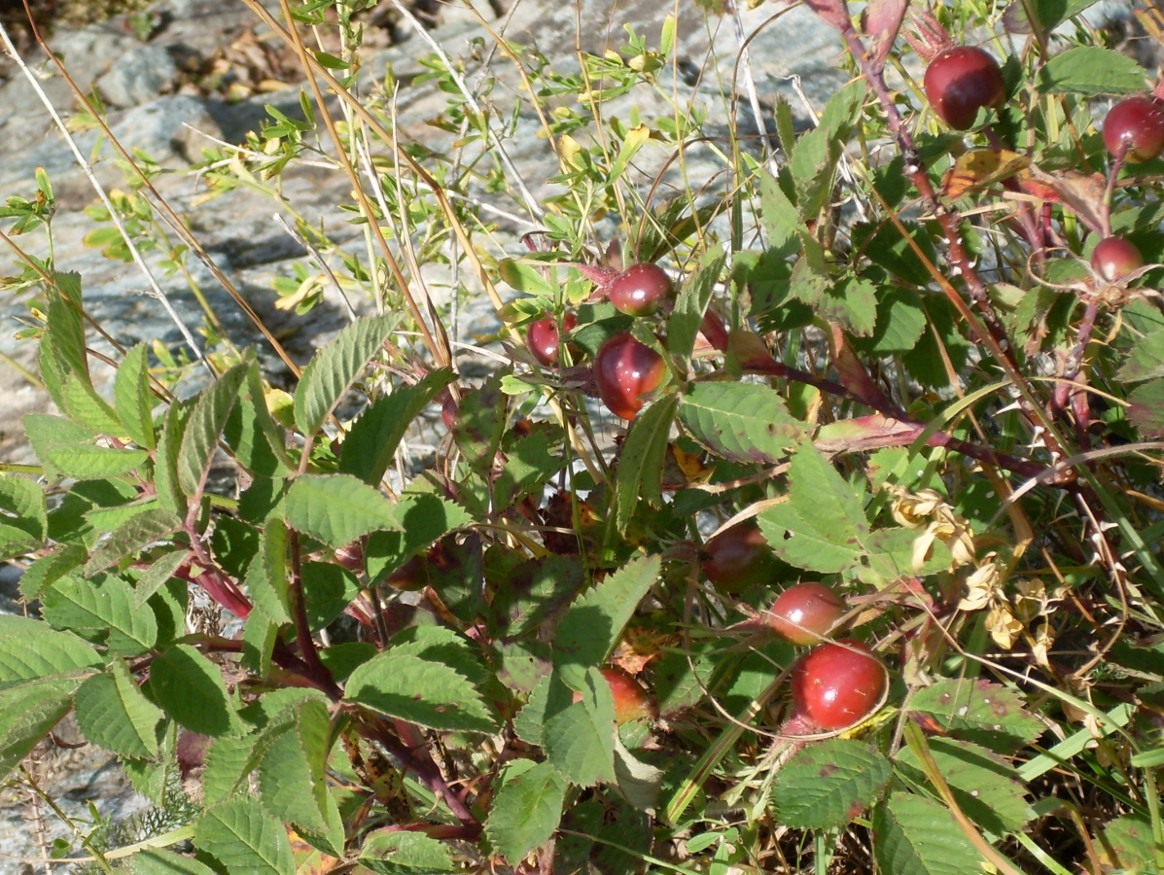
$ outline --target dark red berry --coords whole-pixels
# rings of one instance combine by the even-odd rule
[[[1106,147],[1113,156],[1119,156],[1122,152],[1127,162],[1141,162],[1151,160],[1164,151],[1164,105],[1154,97],[1142,95],[1123,99],[1112,107],[1103,123],[1103,136]]]
[[[666,272],[653,263],[640,263],[632,266],[614,278],[607,287],[607,296],[610,301],[619,311],[632,316],[643,316],[652,314],[657,310],[663,301],[671,296],[673,289],[672,281]]]
[[[707,579],[721,591],[729,593],[739,592],[751,586],[770,583],[777,570],[775,556],[754,520],[748,520],[737,524],[717,534],[705,543],[700,556],[702,569]]]
[[[649,395],[661,385],[666,375],[666,364],[658,353],[638,341],[628,333],[620,333],[607,340],[600,349],[595,358],[594,377],[600,397],[611,412],[626,420],[632,420],[649,399]]]
[[[822,583],[810,582],[795,585],[781,592],[763,616],[772,630],[793,643],[801,645],[816,644],[829,632],[845,611],[844,602],[834,590]]]
[[[1005,94],[1005,88],[1000,67],[995,59],[985,51],[975,47],[963,46],[945,50],[931,61],[924,74],[924,90],[937,115],[950,126],[959,130],[967,130],[972,127],[981,108],[1000,106]]]
[[[792,668],[791,689],[795,712],[823,730],[838,730],[854,725],[871,715],[883,698],[888,685],[887,672],[882,664],[864,644],[848,639],[820,645],[809,652]]]
[[[1091,257],[1091,264],[1098,274],[1109,282],[1113,282],[1143,266],[1144,262],[1142,255],[1136,246],[1124,238],[1116,236],[1103,238],[1096,246]]]
[[[526,333],[527,343],[531,352],[541,365],[549,367],[558,364],[560,353],[560,334],[557,321],[553,317],[547,316],[530,324]],[[575,327],[577,320],[573,314],[567,314],[563,321],[563,327],[567,333]]]

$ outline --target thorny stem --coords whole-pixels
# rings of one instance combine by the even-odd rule
[[[966,285],[971,301],[984,321],[989,337],[1014,367],[1009,339],[990,303],[987,289],[964,247],[958,225],[959,215],[944,207],[935,191],[909,131],[889,92],[881,71],[874,68],[862,42],[850,24],[840,31],[850,52],[859,65],[865,79],[872,87],[886,115],[887,121],[902,150],[905,173],[921,195],[927,207],[939,222],[947,240],[949,260]],[[988,338],[980,337],[980,342],[986,342]]]
[[[298,532],[291,531],[290,536],[291,566],[289,594],[297,641],[301,657],[309,668],[313,677],[317,678],[325,685],[328,695],[337,699],[342,697],[342,691],[335,681],[331,673],[321,661],[311,630],[307,613],[302,583],[300,546]]]
[[[217,567],[200,542],[197,532],[188,531],[193,557],[192,561],[185,562],[174,573],[175,577],[201,586],[214,602],[241,619],[247,619],[252,609],[252,605],[239,589],[236,584]]]
[[[1092,297],[1088,302],[1082,319],[1077,329],[1077,341],[1069,354],[1063,368],[1063,380],[1055,386],[1054,403],[1056,409],[1063,409],[1074,392],[1084,396],[1087,395],[1072,384],[1082,379],[1080,375],[1081,366],[1096,322],[1099,306],[1097,298]],[[1087,424],[1086,420],[1075,424],[1085,432]]]

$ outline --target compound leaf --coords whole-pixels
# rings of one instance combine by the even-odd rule
[[[724,458],[744,463],[775,465],[804,437],[804,426],[789,413],[781,396],[770,386],[754,383],[722,382],[697,383],[682,399],[679,409],[679,418],[692,437],[712,452]]]
[[[230,698],[218,667],[190,645],[179,644],[166,651],[152,663],[149,687],[153,697],[173,719],[190,730],[213,737],[237,733],[241,728],[241,722],[231,705]]]
[[[888,800],[874,809],[873,826],[875,836],[874,853],[880,871],[897,875],[980,875],[983,870],[981,857],[958,826],[949,811],[936,801],[912,794],[898,792],[891,794]]]
[[[801,829],[834,829],[847,825],[862,811],[873,803],[890,780],[892,770],[888,759],[858,741],[835,738],[807,746],[798,753],[780,770],[772,795],[779,822]]]
[[[458,671],[444,664],[426,660],[410,653],[397,653],[392,650],[379,654],[353,671],[347,682],[345,699],[365,706],[384,714],[433,729],[490,732],[495,729],[495,722],[473,682]]]
[[[142,694],[124,661],[116,658],[110,665],[108,674],[95,675],[81,684],[75,695],[76,719],[82,734],[92,743],[122,756],[133,758],[153,757],[158,751],[157,728],[165,714]]]
[[[503,772],[485,824],[486,837],[502,856],[512,863],[519,862],[528,853],[550,838],[560,823],[567,784],[549,762],[535,763],[529,760],[519,759],[508,764]]]
[[[389,336],[397,321],[396,316],[378,316],[358,319],[349,326],[332,342],[317,353],[305,368],[295,393],[294,411],[296,424],[305,436],[315,434],[335,405],[371,359],[375,356]]]
[[[379,491],[353,476],[344,474],[327,475],[304,475],[297,478],[290,487],[286,499],[287,521],[296,529],[333,547],[344,546],[373,531],[398,528],[398,520],[392,505]]]
[[[289,838],[284,826],[264,809],[257,798],[243,795],[207,810],[195,826],[195,843],[198,848],[216,859],[226,872],[245,872],[251,875],[293,875],[295,870]]]

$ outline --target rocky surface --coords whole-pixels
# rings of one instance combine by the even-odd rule
[[[295,69],[294,60],[239,0],[160,0],[147,15],[55,34],[53,45],[81,91],[95,90],[105,104],[112,133],[129,149],[139,149],[157,163],[156,188],[193,231],[217,266],[300,360],[348,319],[347,305],[333,290],[307,320],[277,310],[271,284],[309,256],[274,215],[293,223],[296,213],[357,252],[363,235],[336,206],[350,200],[350,183],[328,160],[295,162],[284,172],[277,201],[242,188],[207,202],[204,178],[185,169],[209,146],[244,143],[273,104],[289,115],[298,115],[299,90],[282,84]],[[52,179],[60,208],[52,223],[56,269],[80,273],[87,311],[119,345],[158,341],[173,355],[188,354],[187,337],[202,343],[203,297],[237,345],[258,344],[258,333],[204,264],[190,258],[188,275],[166,272],[160,252],[146,253],[146,265],[173,313],[169,314],[140,268],[107,258],[84,241],[94,225],[81,209],[95,202],[94,190],[28,79],[17,72],[0,84],[0,197],[35,198],[34,170],[42,166]],[[659,91],[706,110],[710,134],[736,127],[756,155],[760,128],[744,89],[749,69],[762,113],[768,117],[776,94],[785,96],[804,124],[844,80],[837,68],[840,41],[807,10],[766,4],[735,16],[705,17],[694,3],[682,3],[678,28],[678,75],[659,71]],[[523,87],[513,65],[495,51],[481,21],[515,42],[536,46],[562,73],[578,70],[577,49],[597,54],[623,45],[629,23],[653,45],[671,5],[605,0],[515,0],[501,19],[487,2],[446,6],[430,38],[462,66],[465,80],[504,117]],[[399,14],[368,49],[361,88],[372,90],[390,68],[400,86],[395,108],[400,137],[438,151],[453,149],[456,136],[428,123],[445,109],[447,97],[435,83],[417,81],[431,47]],[[492,257],[521,253],[520,236],[541,226],[537,205],[558,190],[548,180],[557,167],[527,101],[502,145],[531,194],[532,207],[479,186],[463,191],[498,227],[488,243]],[[50,406],[35,380],[35,347],[15,338],[36,294],[6,292],[0,300],[0,463],[33,463],[19,424],[23,415]],[[105,817],[119,818],[139,804],[99,750],[45,747],[34,766],[44,791],[84,830],[90,801]],[[68,828],[24,788],[0,791],[0,873],[60,870],[41,859],[55,838],[77,844]],[[493,309],[472,277],[432,263],[416,277],[445,309],[460,291],[452,332],[466,343],[497,330]],[[124,174],[107,140],[89,125],[75,136],[102,187],[125,188]],[[26,59],[46,100],[67,118],[77,113],[70,86],[43,58]],[[715,150],[706,144],[688,149],[686,172],[691,187],[724,185]],[[641,89],[604,107],[607,115],[656,114],[663,106],[635,105],[650,95]],[[649,183],[671,155],[646,151],[636,165],[637,181]],[[13,240],[40,258],[48,253],[43,233],[33,232]],[[0,276],[19,272],[19,260],[6,247],[0,255]],[[283,367],[267,349],[262,358],[275,380]],[[734,120],[726,115],[733,83],[741,92]],[[684,185],[674,164],[664,177],[664,185]],[[10,597],[13,580],[9,568],[0,583]],[[371,306],[365,296],[351,301],[358,311]],[[112,352],[109,342],[92,338],[98,351]],[[738,63],[746,40],[751,64]],[[97,369],[97,381],[108,381],[111,373]]]

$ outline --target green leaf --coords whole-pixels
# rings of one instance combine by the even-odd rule
[[[46,465],[46,473],[55,479],[59,479],[61,473],[54,468],[48,456],[59,446],[91,445],[97,437],[93,432],[74,423],[65,417],[55,415],[34,413],[24,416],[24,429],[37,458]]]
[[[447,845],[422,833],[397,830],[382,829],[368,834],[361,843],[359,863],[379,875],[441,875],[458,870]]]
[[[279,627],[261,608],[255,607],[250,613],[245,621],[241,662],[248,669],[260,677],[266,677],[270,670],[275,643],[277,639]]]
[[[639,412],[629,427],[619,460],[615,498],[615,523],[620,534],[625,534],[641,499],[653,507],[660,507],[662,475],[671,430],[679,400],[677,395],[670,394],[649,405]]]
[[[882,755],[861,742],[837,738],[807,745],[781,768],[772,791],[772,799],[779,822],[801,829],[836,829],[847,825],[861,812],[874,802],[888,783],[892,774],[890,763]]]
[[[369,485],[377,486],[395,455],[401,440],[415,419],[456,377],[450,369],[433,370],[413,386],[394,386],[391,394],[375,399],[352,425],[342,444],[338,471],[356,476]]]
[[[689,358],[694,347],[701,323],[726,263],[726,257],[721,247],[717,244],[704,253],[696,271],[680,288],[674,308],[667,322],[667,348],[673,357],[684,363]]]
[[[0,781],[5,780],[11,771],[52,729],[71,709],[73,693],[79,682],[73,679],[45,679],[0,690]]]
[[[65,476],[80,479],[97,479],[127,473],[136,469],[149,458],[148,452],[144,450],[122,449],[85,444],[57,444],[48,449],[45,461]]]
[[[788,165],[795,183],[798,213],[802,220],[813,220],[824,208],[832,194],[834,169],[849,135],[860,114],[866,92],[864,81],[858,77],[833,94],[821,115],[818,126],[800,137],[794,148]]]
[[[553,658],[556,665],[596,666],[602,663],[621,638],[623,629],[640,602],[658,578],[661,570],[661,561],[658,556],[644,557],[639,556],[577,598],[559,623],[554,636]]]
[[[20,581],[20,592],[22,597],[29,601],[38,599],[44,589],[50,586],[66,574],[79,568],[87,558],[87,551],[82,544],[72,543],[62,545],[54,551],[43,556],[32,563],[25,571]]]
[[[876,322],[877,289],[872,283],[864,279],[851,277],[834,281],[823,264],[815,267],[812,259],[802,258],[794,266],[790,290],[795,298],[810,306],[815,314],[826,322],[839,324],[854,335],[869,336],[873,334]]]
[[[480,692],[485,692],[492,679],[492,671],[485,665],[476,647],[462,634],[443,626],[411,626],[392,637],[389,648],[395,654],[409,654],[431,662],[438,662],[455,670],[470,680]]]
[[[563,462],[560,447],[561,431],[544,426],[537,426],[530,433],[519,438],[507,448],[504,465],[497,474],[493,490],[495,510],[500,511],[512,507],[515,502],[529,495],[540,495],[543,485],[561,469]]]
[[[393,509],[396,520],[389,530],[376,532],[368,537],[365,552],[366,567],[373,583],[380,582],[418,552],[428,547],[449,533],[472,522],[472,516],[456,503],[433,494],[417,493],[404,493]]]
[[[887,528],[873,531],[865,541],[866,555],[864,564],[858,568],[858,578],[881,588],[894,580],[912,576],[923,576],[949,569],[952,559],[949,548],[939,540],[932,544],[928,555],[920,567],[915,569],[912,563],[913,549],[922,532],[903,528]]]
[[[72,374],[90,384],[84,330],[83,307],[79,274],[54,272],[48,290],[48,298],[46,328],[39,350],[42,368],[48,358],[52,363],[51,368],[60,375],[62,384],[67,375]],[[53,400],[63,408],[60,397],[54,395]]]
[[[273,742],[259,765],[259,778],[263,801],[267,809],[283,820],[293,822],[304,830],[324,839],[324,850],[336,856],[343,855],[343,830],[335,800],[328,791],[326,769],[329,747],[330,721],[327,705],[317,699],[309,699],[294,710],[293,721]]]
[[[149,546],[165,539],[182,527],[182,520],[167,509],[155,506],[134,515],[109,534],[92,553],[83,570],[86,575],[91,576],[128,557],[136,555]]]
[[[109,435],[121,435],[124,429],[114,409],[102,398],[88,381],[87,377],[83,378],[75,374],[68,374],[64,380],[62,388],[63,409],[74,421],[100,434]]]
[[[247,589],[255,605],[274,623],[283,624],[291,622],[290,584],[287,570],[288,548],[288,532],[282,520],[272,519],[267,521],[260,535],[257,553],[250,562],[245,579]]]
[[[190,556],[185,550],[179,549],[156,558],[138,579],[134,588],[134,602],[136,606],[141,607],[160,589],[172,579],[179,568],[185,563]]]
[[[249,368],[237,403],[231,412],[223,429],[222,439],[232,451],[239,464],[255,477],[285,477],[295,469],[286,452],[286,435],[284,427],[276,422],[269,409],[258,368]]]
[[[781,258],[792,254],[798,247],[801,233],[807,233],[807,228],[800,220],[796,206],[785,192],[776,178],[767,173],[760,175],[761,217],[764,230],[768,237],[768,244],[775,253],[776,258]]]
[[[185,493],[192,496],[200,495],[203,482],[230,414],[238,400],[240,389],[249,369],[256,366],[252,360],[233,366],[200,394],[191,407],[182,438],[177,461],[178,482]]]
[[[337,338],[317,353],[305,368],[295,393],[295,422],[304,435],[314,435],[333,408],[367,364],[379,351],[398,321],[394,315],[360,318],[343,330]]]
[[[215,875],[214,870],[197,860],[177,854],[163,848],[150,848],[133,856],[133,875]]]
[[[1120,52],[1096,46],[1081,46],[1064,51],[1052,57],[1039,71],[1037,86],[1042,93],[1060,93],[1084,95],[1118,94],[1132,94],[1147,90],[1145,71],[1134,59]]]
[[[810,570],[827,573],[844,571],[860,559],[869,530],[859,495],[838,473],[811,443],[805,443],[793,454],[789,468],[789,501],[764,510],[757,518],[761,531],[775,552],[788,563]]]
[[[614,764],[614,742],[616,730],[612,695],[608,684],[597,668],[591,668],[580,679],[576,690],[567,684],[566,677],[557,670],[551,675],[541,739],[549,760],[557,771],[572,783],[581,786],[591,786],[600,782],[614,782],[617,777]]]
[[[451,667],[407,653],[397,653],[391,650],[382,653],[355,669],[346,684],[345,700],[365,706],[384,714],[434,729],[475,731],[488,733],[495,730],[495,722],[473,682]]]
[[[928,747],[942,777],[950,787],[962,811],[984,830],[996,836],[1021,831],[1034,813],[1025,798],[1025,790],[1014,769],[999,756],[984,748],[965,741],[939,737],[928,738]],[[927,779],[914,751],[908,747],[902,749],[895,758],[896,767],[917,786],[928,786]]]
[[[1099,0],[1030,0],[1030,8],[1042,29],[1047,32],[1053,30],[1061,24],[1095,4]],[[1008,29],[1013,32],[1030,33],[1030,26],[1026,4],[1013,4],[1006,12],[1009,20],[1013,16],[1014,21],[1008,20]]]
[[[663,771],[650,764],[637,759],[625,746],[616,731],[614,739],[614,764],[618,789],[625,799],[634,807],[642,811],[652,811],[656,809],[664,775]]]
[[[78,726],[88,741],[119,755],[132,758],[154,757],[158,750],[157,728],[166,715],[143,695],[123,660],[115,659],[110,665],[108,674],[95,675],[84,682],[77,690],[74,699]]]
[[[1139,339],[1131,349],[1128,357],[1118,372],[1118,379],[1133,382],[1164,376],[1164,328],[1150,333]]]
[[[0,689],[45,677],[70,674],[100,666],[103,661],[92,646],[71,632],[53,630],[45,621],[10,615],[0,615]]]
[[[909,700],[909,710],[930,716],[946,734],[973,742],[1001,754],[1014,753],[1043,733],[1045,727],[1042,722],[1024,709],[1021,697],[1012,689],[984,680],[946,679],[920,690]]]
[[[804,436],[804,425],[792,417],[780,395],[769,386],[757,383],[727,382],[696,383],[683,397],[679,409],[679,418],[694,439],[717,455],[738,462],[773,466],[786,456],[788,452]]]
[[[1102,840],[1098,843],[1103,862],[1114,867],[1118,872],[1147,874],[1157,872],[1159,845],[1154,841],[1152,823],[1148,818],[1135,815],[1126,815],[1107,822],[1102,831]]]
[[[332,547],[341,547],[373,531],[399,528],[398,519],[390,502],[376,489],[353,476],[344,474],[327,475],[304,475],[296,478],[287,494],[285,508],[288,522],[294,528]]]
[[[903,289],[891,288],[878,293],[877,322],[867,349],[875,355],[888,355],[905,352],[913,349],[926,327],[926,315],[914,293]]]
[[[892,793],[887,801],[874,809],[873,826],[875,836],[874,853],[880,871],[897,875],[982,875],[982,857],[960,829],[947,809],[931,799],[904,793]]]
[[[12,557],[41,545],[48,535],[48,520],[45,496],[40,486],[33,480],[0,472],[0,557]]]
[[[152,450],[155,446],[155,437],[151,413],[154,401],[150,391],[147,346],[143,343],[135,346],[126,353],[118,367],[114,388],[116,409],[126,434],[141,447]]]
[[[166,651],[152,663],[149,686],[152,696],[173,719],[190,730],[213,737],[240,732],[242,728],[241,722],[233,708],[218,666],[189,645],[179,644]]]
[[[172,404],[164,416],[159,435],[155,463],[155,486],[160,504],[167,509],[179,515],[185,515],[188,506],[186,496],[181,487],[178,474],[178,459],[189,408],[182,404]]]
[[[240,796],[207,810],[195,826],[195,847],[217,859],[226,872],[247,873],[251,875],[293,875],[295,870],[289,838],[282,824],[266,811],[255,797]]]
[[[1127,419],[1140,430],[1145,438],[1156,439],[1164,437],[1164,379],[1156,379],[1135,388],[1128,396],[1129,406],[1126,411]]]
[[[214,805],[227,800],[248,786],[250,774],[257,766],[268,745],[263,745],[264,732],[245,735],[218,737],[212,741],[205,755],[205,766],[201,779],[204,805]]]
[[[529,760],[519,759],[511,762],[504,769],[485,824],[485,836],[501,855],[512,864],[516,865],[532,850],[549,839],[560,824],[567,786],[549,762],[535,763]]]
[[[77,630],[109,630],[105,642],[111,651],[124,655],[137,655],[149,651],[156,643],[157,625],[153,611],[136,609],[132,590],[126,582],[116,577],[106,576],[99,582],[86,580],[67,574],[43,594],[43,615],[53,626]]]

